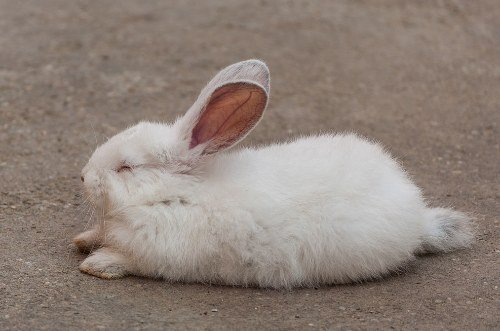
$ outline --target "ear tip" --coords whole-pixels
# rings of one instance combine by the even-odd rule
[[[266,64],[263,60],[259,59],[249,59],[241,62],[243,63],[258,66],[262,67],[266,69],[268,68]]]
[[[255,72],[260,79],[259,80],[259,81],[269,94],[270,84],[270,72],[268,67],[266,63],[263,61],[259,59],[251,59],[244,61],[243,61],[239,63],[243,66],[242,67],[252,68],[249,70]]]
[[[240,63],[246,66],[250,66],[255,68],[265,73],[269,76],[269,69],[266,63],[263,61],[259,59],[248,59],[250,60],[243,61]]]
[[[270,93],[270,75],[268,67],[263,61],[256,59],[248,59],[250,60],[241,61],[228,66],[220,71],[207,85],[202,93],[212,93],[216,88],[229,82],[247,81],[254,82],[263,87],[267,95]]]

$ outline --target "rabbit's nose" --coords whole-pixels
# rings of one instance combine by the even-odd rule
[[[83,183],[84,181],[85,180],[83,174],[80,178]]]

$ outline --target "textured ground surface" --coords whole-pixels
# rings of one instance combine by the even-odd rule
[[[186,1],[16,1],[0,0],[0,329],[134,328],[215,329],[387,329],[499,329],[499,278],[500,46],[500,2],[496,1]],[[70,239],[85,227],[86,217],[78,212],[79,172],[96,143],[141,119],[171,120],[186,110],[202,86],[218,69],[236,61],[256,57],[266,60],[272,72],[272,97],[269,110],[258,128],[246,139],[245,144],[267,143],[321,130],[353,130],[380,140],[399,158],[434,205],[452,205],[477,217],[477,241],[472,249],[445,255],[420,258],[405,274],[370,283],[283,292],[198,285],[174,284],[139,278],[105,281],[81,274],[76,267],[84,257],[73,250]]]

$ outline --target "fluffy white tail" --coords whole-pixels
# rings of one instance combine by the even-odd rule
[[[423,239],[422,245],[418,253],[431,253],[446,252],[465,247],[469,245],[473,238],[473,234],[470,217],[463,213],[451,209],[441,208],[428,209],[427,235]]]

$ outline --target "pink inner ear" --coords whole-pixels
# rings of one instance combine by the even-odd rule
[[[263,89],[257,85],[249,83],[231,83],[223,86],[214,91],[193,130],[190,144],[190,148],[208,142],[207,148],[205,149],[204,153],[208,154],[216,152],[222,148],[226,148],[234,144],[247,134],[255,125],[262,115],[266,105],[267,97]]]

